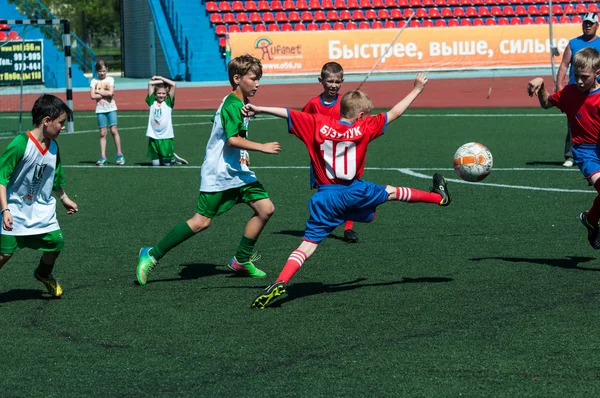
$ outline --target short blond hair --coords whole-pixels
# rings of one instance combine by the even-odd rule
[[[587,47],[577,52],[574,57],[573,62],[573,71],[593,70],[595,72],[600,69],[600,53],[596,49],[591,47]]]
[[[369,113],[373,108],[373,104],[371,100],[367,94],[361,91],[357,90],[352,90],[343,95],[340,106],[340,117],[347,119],[352,119],[356,117],[360,112],[365,112]]]
[[[251,72],[255,74],[259,79],[262,77],[262,66],[261,61],[257,58],[249,54],[243,54],[231,60],[228,65],[228,72],[230,84],[235,88],[235,83],[233,78],[236,74],[242,77],[246,75]]]

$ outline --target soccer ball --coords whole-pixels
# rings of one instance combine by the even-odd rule
[[[481,181],[490,173],[493,163],[493,158],[491,153],[487,147],[477,142],[471,142],[461,146],[455,153],[453,162],[455,171],[461,179],[471,182]]]

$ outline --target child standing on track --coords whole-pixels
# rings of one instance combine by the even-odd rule
[[[598,143],[600,134],[600,84],[597,79],[600,75],[600,53],[592,47],[587,47],[577,52],[574,57],[572,66],[574,71],[575,84],[569,84],[562,89],[553,94],[549,95],[545,87],[543,78],[538,77],[529,82],[527,89],[530,96],[537,96],[541,107],[547,109],[555,106],[566,114],[571,130],[573,160],[588,181],[598,193],[590,209],[581,213],[579,217],[581,222],[586,228],[588,232],[588,243],[596,250],[600,249],[600,235],[599,231],[600,209],[600,148]]]
[[[323,88],[323,92],[318,96],[313,98],[303,107],[302,112],[330,116],[338,120],[340,119],[340,103],[341,96],[339,92],[344,81],[343,70],[342,66],[335,62],[328,62],[322,66],[321,76],[317,79]],[[358,235],[353,229],[354,222],[350,220],[346,220],[344,224],[344,240],[350,243],[354,243],[358,242]],[[314,189],[318,188],[313,171],[311,166],[310,173],[310,188]]]
[[[153,247],[145,247],[140,250],[137,272],[137,279],[140,285],[146,284],[149,273],[163,256],[172,249],[196,234],[208,228],[215,217],[226,212],[238,203],[245,203],[255,212],[246,225],[235,255],[227,264],[230,269],[241,275],[255,277],[263,277],[267,275],[252,263],[258,258],[253,253],[255,244],[264,227],[274,212],[274,207],[265,189],[248,167],[249,161],[248,151],[257,151],[269,154],[277,154],[281,149],[278,142],[259,143],[248,140],[248,128],[249,118],[242,117],[241,109],[257,91],[262,73],[262,66],[259,59],[247,54],[232,59],[228,65],[229,78],[233,91],[224,98],[213,119],[213,127],[206,149],[205,158],[201,168],[201,177],[200,190],[195,214],[189,219],[176,225]]]
[[[75,214],[78,209],[77,204],[69,199],[63,188],[65,181],[58,146],[55,140],[64,128],[64,124],[71,111],[65,103],[55,96],[46,94],[38,98],[32,108],[33,129],[29,132],[20,134],[12,140],[0,157],[0,203],[2,218],[2,228],[0,232],[0,268],[6,264],[18,249],[29,248],[41,251],[42,255],[38,266],[34,272],[34,277],[43,283],[52,296],[60,297],[64,291],[52,275],[55,262],[63,248],[64,240],[56,216],[56,201],[52,196],[53,191],[67,210],[67,214]]]
[[[172,124],[172,112],[175,102],[176,82],[160,76],[153,76],[148,83],[148,94],[145,101],[150,107],[150,112],[146,136],[149,137],[148,148],[148,157],[150,157],[153,166],[169,166],[174,163],[185,164],[189,163],[185,159],[178,157],[174,152],[174,132]]]
[[[90,98],[96,101],[96,112],[98,124],[100,131],[100,143],[101,157],[96,163],[97,166],[103,166],[107,164],[106,149],[107,126],[109,127],[115,143],[117,154],[115,162],[118,166],[125,164],[125,159],[122,152],[120,136],[117,129],[117,107],[114,98],[114,77],[107,76],[108,70],[106,64],[103,60],[99,60],[96,64],[95,68],[99,79],[92,78],[90,85]]]
[[[357,90],[346,93],[341,100],[341,120],[321,115],[314,115],[282,108],[258,107],[248,103],[244,108],[244,114],[248,116],[263,113],[287,119],[290,133],[298,137],[307,147],[318,186],[318,192],[313,195],[309,202],[309,218],[307,222],[302,244],[291,254],[275,283],[268,287],[252,302],[252,308],[263,309],[275,298],[285,293],[290,280],[303,264],[315,251],[320,243],[338,226],[346,220],[362,222],[370,222],[374,219],[376,207],[387,201],[402,201],[412,203],[429,203],[445,206],[451,204],[444,177],[436,173],[433,177],[433,185],[429,192],[410,188],[378,185],[362,180],[367,150],[369,143],[383,134],[386,126],[401,116],[423,90],[428,79],[422,74],[418,74],[415,80],[413,90],[390,110],[375,116],[369,116],[374,105],[366,94]]]

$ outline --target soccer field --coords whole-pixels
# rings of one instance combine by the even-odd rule
[[[60,135],[59,141],[69,196],[79,204],[79,214],[67,217],[59,204],[59,219],[65,238],[65,248],[53,272],[66,292],[60,300],[50,299],[32,273],[40,255],[32,251],[19,252],[0,272],[0,305],[3,353],[0,368],[0,395],[4,397],[38,396],[74,397],[185,396],[210,397],[423,396],[595,396],[600,393],[597,359],[600,298],[600,264],[577,217],[592,204],[594,193],[576,168],[561,168],[567,118],[557,112],[534,109],[412,110],[387,128],[385,135],[371,143],[364,178],[377,183],[428,190],[435,171],[446,175],[453,202],[449,207],[393,202],[379,206],[374,223],[354,225],[361,242],[349,245],[342,240],[342,227],[323,243],[292,280],[286,296],[262,312],[249,309],[253,298],[278,275],[286,260],[300,242],[308,212],[308,156],[302,143],[286,132],[286,121],[263,118],[250,123],[250,140],[279,142],[284,150],[277,156],[251,153],[251,166],[270,194],[277,210],[258,241],[259,267],[268,273],[266,279],[235,278],[224,265],[234,253],[251,210],[242,205],[215,219],[211,227],[170,252],[155,269],[145,287],[137,286],[135,272],[139,247],[155,244],[171,227],[194,214],[199,185],[199,171],[211,126],[210,113],[174,111],[175,151],[191,165],[152,169],[146,156],[147,112],[119,112],[119,127],[127,164],[115,167],[113,138],[108,138],[109,167],[94,166],[100,152],[94,113],[75,113],[76,133]],[[472,140],[486,144],[494,156],[494,170],[482,183],[459,181],[452,169],[452,157],[457,147]],[[1,150],[13,136],[0,135]]]

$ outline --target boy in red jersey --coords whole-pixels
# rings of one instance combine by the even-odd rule
[[[589,47],[577,52],[573,60],[574,75],[576,83],[570,84],[550,96],[544,86],[543,78],[532,79],[528,84],[528,92],[530,96],[537,95],[541,107],[547,109],[555,106],[567,115],[568,121],[571,127],[571,137],[573,144],[573,157],[574,161],[590,184],[594,186],[599,195],[595,198],[591,208],[586,212],[580,213],[580,221],[588,231],[588,240],[591,246],[596,250],[600,249],[600,236],[598,224],[600,219],[600,151],[598,144],[600,128],[600,84],[597,79],[600,75],[600,54],[596,49]]]
[[[341,65],[335,62],[328,62],[322,66],[321,76],[317,79],[323,87],[323,93],[309,100],[302,109],[302,112],[314,114],[320,114],[330,116],[336,119],[340,120],[340,109],[341,97],[339,91],[344,81],[343,74],[343,69]],[[358,243],[358,235],[353,229],[353,221],[347,219],[344,224],[344,241],[351,243]],[[318,188],[313,171],[311,166],[310,173],[310,186],[312,190]]]
[[[373,104],[367,95],[357,90],[346,93],[341,100],[341,119],[317,114],[310,114],[282,108],[268,108],[248,104],[242,109],[243,114],[250,116],[260,113],[265,113],[287,119],[290,132],[304,142],[307,147],[318,186],[318,192],[313,195],[309,202],[310,217],[307,222],[302,244],[290,256],[275,283],[268,287],[252,302],[252,308],[263,309],[275,298],[285,293],[288,282],[307,259],[313,254],[320,242],[326,238],[334,229],[346,220],[361,222],[369,222],[374,219],[376,207],[384,202],[392,200],[414,203],[421,202],[447,206],[450,202],[445,179],[437,173],[433,176],[433,186],[430,193],[410,188],[378,185],[362,180],[368,144],[373,140],[383,134],[386,126],[402,115],[422,91],[427,81],[426,76],[420,73],[416,77],[413,90],[389,111],[375,116],[370,116]]]

